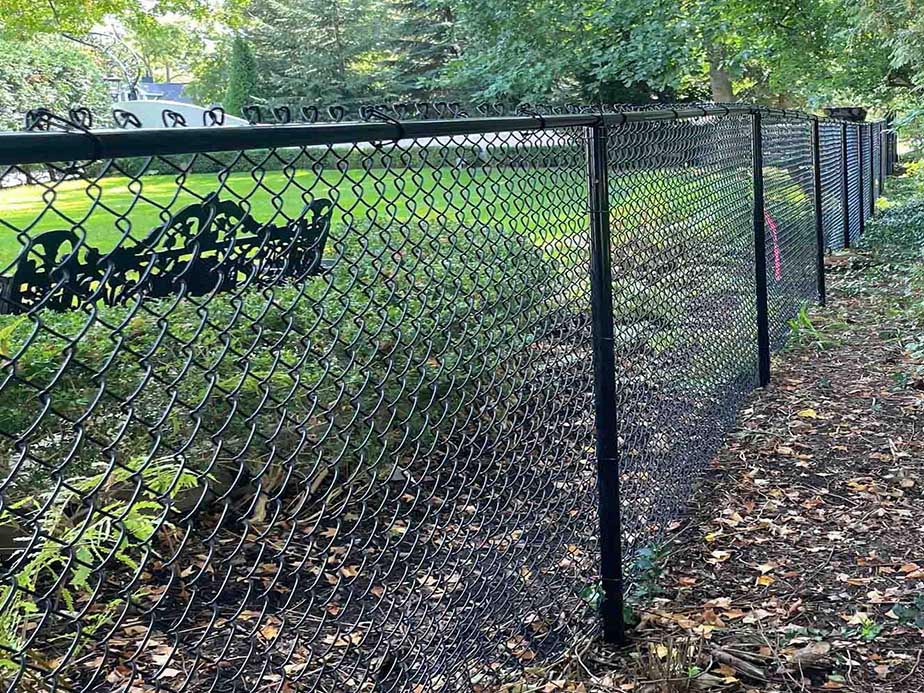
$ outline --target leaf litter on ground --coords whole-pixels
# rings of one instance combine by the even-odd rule
[[[630,647],[618,650],[590,640],[550,668],[533,670],[531,678],[504,690],[665,692],[684,691],[924,691],[924,386],[924,227],[915,213],[903,222],[900,204],[872,223],[866,248],[828,257],[828,307],[803,311],[793,323],[789,347],[775,357],[771,387],[753,394],[692,500],[690,512],[672,536],[670,557],[660,566],[658,595],[636,605],[638,618]],[[924,167],[914,167],[917,178],[924,176]]]

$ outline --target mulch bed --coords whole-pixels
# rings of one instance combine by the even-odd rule
[[[696,493],[690,512],[673,532],[666,553],[644,590],[650,595],[636,608],[640,619],[629,647],[618,651],[590,641],[576,647],[555,671],[535,671],[535,680],[507,687],[511,691],[628,691],[644,693],[679,691],[924,691],[924,373],[904,349],[915,333],[909,305],[924,298],[907,291],[908,265],[890,266],[870,254],[853,252],[829,258],[829,307],[812,311],[811,323],[796,331],[790,348],[775,357],[772,386],[753,395]]]

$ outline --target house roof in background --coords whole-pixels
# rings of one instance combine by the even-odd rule
[[[149,99],[173,101],[188,103],[192,103],[190,99],[184,94],[186,84],[174,82],[154,82],[143,79],[139,84],[139,90]]]

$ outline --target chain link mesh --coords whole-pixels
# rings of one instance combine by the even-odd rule
[[[863,186],[862,195],[864,220],[871,216],[874,203],[873,193],[874,179],[872,165],[872,146],[871,129],[869,125],[863,125],[860,130],[862,176]]]
[[[0,316],[0,444],[6,459],[0,496],[0,681],[11,691],[488,691],[565,649],[595,626],[599,595],[588,167],[588,127],[553,127],[495,132],[473,124],[471,134],[303,146],[10,166],[1,171]],[[608,122],[606,132],[624,561],[631,583],[641,557],[655,549],[754,383],[757,369],[751,115],[733,112],[698,117]],[[763,127],[767,280],[773,345],[782,345],[790,320],[816,290],[811,121],[767,114]],[[841,126],[825,124],[822,189],[825,231],[836,227],[833,139]]]
[[[844,168],[842,145],[842,127],[840,123],[828,122],[820,122],[819,129],[823,229],[827,251],[835,251],[844,247],[844,213],[843,202],[845,193],[843,172]]]
[[[879,198],[882,193],[880,185],[881,173],[881,148],[882,128],[881,124],[877,123],[871,126],[872,130],[872,164],[873,186],[873,199],[872,210],[875,211],[875,200]]]
[[[636,577],[641,559],[650,558],[665,530],[688,497],[690,487],[707,462],[735,413],[742,396],[753,387],[756,373],[754,248],[752,211],[750,119],[745,116],[692,119],[667,123],[636,123],[610,130],[610,178],[615,351],[624,515],[624,555],[629,578]]]
[[[814,214],[814,185],[812,167],[811,125],[809,121],[770,116],[765,118],[762,129],[764,160],[764,168],[766,245],[769,328],[772,349],[781,346],[789,330],[789,321],[794,318],[803,304],[814,299],[817,286]]]
[[[851,247],[859,241],[861,226],[861,215],[863,211],[863,206],[861,200],[861,184],[860,155],[858,150],[859,132],[859,127],[847,125],[847,168],[848,184],[847,188],[848,204],[848,231]]]
[[[179,690],[254,690],[285,678],[313,691],[451,689],[465,682],[488,683],[559,644],[581,603],[575,595],[593,573],[594,476],[586,441],[592,440],[584,141],[580,129],[406,141],[368,146],[237,152],[230,157],[241,172],[227,174],[214,155],[152,159],[121,180],[102,177],[131,171],[132,161],[107,162],[105,174],[34,186],[23,263],[87,254],[105,238],[123,248],[144,242],[144,220],[154,227],[158,250],[201,245],[198,260],[173,258],[126,273],[136,288],[155,272],[157,301],[136,291],[106,307],[72,288],[74,276],[36,301],[67,293],[68,313],[53,313],[36,303],[7,324],[8,354],[15,354],[4,385],[6,454],[16,462],[5,491],[18,527],[41,530],[7,575],[11,598],[35,625],[42,649],[25,638],[12,644],[21,663],[60,662],[50,668],[77,689],[129,686],[135,677]],[[307,236],[302,209],[321,201],[332,204],[322,272],[289,271],[285,254],[231,269],[231,247],[208,249],[210,233],[241,238],[255,226],[293,228]],[[61,226],[63,213],[80,240],[51,254],[39,230]],[[27,585],[12,582],[43,551],[55,559]],[[95,620],[108,624],[91,634],[81,627]],[[84,518],[65,530],[60,515]]]

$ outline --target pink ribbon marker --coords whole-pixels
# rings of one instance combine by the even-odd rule
[[[765,221],[771,232],[773,251],[774,276],[777,281],[782,280],[781,257],[778,234],[778,225],[766,209],[764,211]]]

